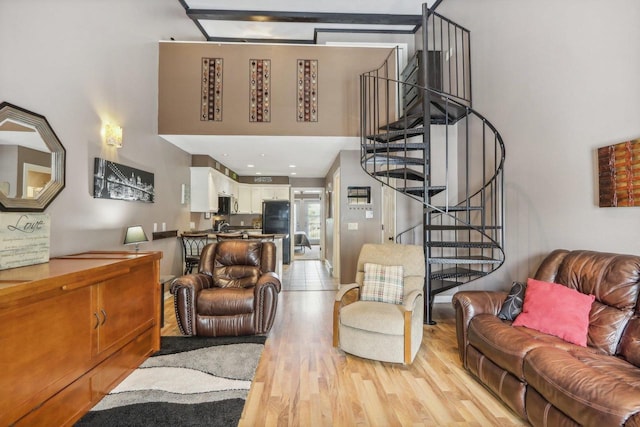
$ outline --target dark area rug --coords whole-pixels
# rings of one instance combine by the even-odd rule
[[[79,426],[126,426],[130,427],[159,426],[233,426],[238,424],[245,402],[266,338],[262,336],[206,338],[196,337],[162,337],[161,349],[146,361],[74,425]]]

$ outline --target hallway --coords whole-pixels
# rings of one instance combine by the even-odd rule
[[[311,245],[311,248],[305,247],[296,246],[294,251],[294,255],[293,260],[321,260],[320,249],[320,245]]]
[[[320,260],[307,260],[295,258],[291,264],[283,266],[282,287],[283,291],[298,291],[309,290],[307,291],[338,290],[339,279],[332,278]]]

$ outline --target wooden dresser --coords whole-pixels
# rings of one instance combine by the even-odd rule
[[[0,425],[50,426],[71,425],[76,421],[160,346],[160,290],[159,265],[162,252],[101,252],[95,251],[50,259],[48,263],[0,271]]]

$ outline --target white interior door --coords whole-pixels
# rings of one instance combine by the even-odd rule
[[[304,208],[303,212],[304,220],[304,228],[303,228],[307,235],[309,240],[312,245],[317,245],[320,243],[321,229],[321,203],[320,199],[304,199],[303,204]]]

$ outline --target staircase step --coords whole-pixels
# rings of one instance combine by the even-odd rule
[[[365,136],[367,139],[372,140],[379,142],[391,142],[416,136],[421,135],[425,132],[423,127],[418,127],[416,128],[405,129],[397,130],[392,130],[378,134],[370,135]]]
[[[499,248],[499,245],[491,241],[481,242],[457,241],[433,241],[425,243],[428,247],[451,248],[475,248],[488,249]]]
[[[428,257],[428,263],[433,264],[498,264],[502,263],[502,260],[492,258],[483,256],[460,256],[456,257]]]
[[[462,282],[447,280],[441,280],[437,279],[435,280],[431,280],[430,285],[431,283],[431,294],[433,295],[444,292],[448,290],[465,284],[467,282]]]
[[[373,154],[367,155],[366,160],[367,164],[379,164],[383,165],[387,164],[392,165],[415,165],[422,166],[425,161],[421,158],[409,157],[378,153]]]
[[[439,124],[447,124],[452,125],[467,115],[467,108],[446,101],[444,98],[431,96],[430,99],[432,107],[431,110],[431,117],[432,123]]]
[[[464,107],[454,103],[447,102],[445,98],[432,94],[430,97],[430,110],[431,124],[452,125],[456,123],[467,115],[467,109]],[[418,91],[409,103],[410,105],[405,110],[405,116],[410,117],[423,116],[422,109],[423,111],[422,104],[423,95],[422,91]]]
[[[408,168],[400,168],[398,169],[392,169],[381,171],[377,171],[372,174],[375,176],[381,176],[405,180],[424,181],[424,173]]]
[[[420,187],[398,187],[397,190],[401,192],[424,198],[424,190],[422,186]],[[446,186],[432,186],[428,187],[428,197],[432,197],[440,193],[446,189]]]
[[[418,142],[413,142],[411,143],[369,143],[364,146],[365,152],[370,153],[390,152],[409,151],[421,151],[426,148],[426,144]]]
[[[465,268],[457,267],[453,267],[434,272],[432,272],[430,276],[432,280],[439,280],[455,278],[466,277],[468,278],[473,277],[480,277],[484,276],[489,273],[487,272]]]
[[[381,130],[401,130],[409,128],[413,128],[423,124],[423,114],[408,114],[410,115],[404,116],[397,120],[379,128]]]
[[[457,205],[452,206],[435,206],[434,209],[430,208],[426,208],[426,212],[443,213],[440,211],[451,212],[457,212],[474,211],[483,210],[482,206],[473,206]]]
[[[425,228],[426,231],[454,231],[477,230],[489,230],[502,229],[502,226],[483,226],[477,225],[479,226],[455,225],[426,225]]]

